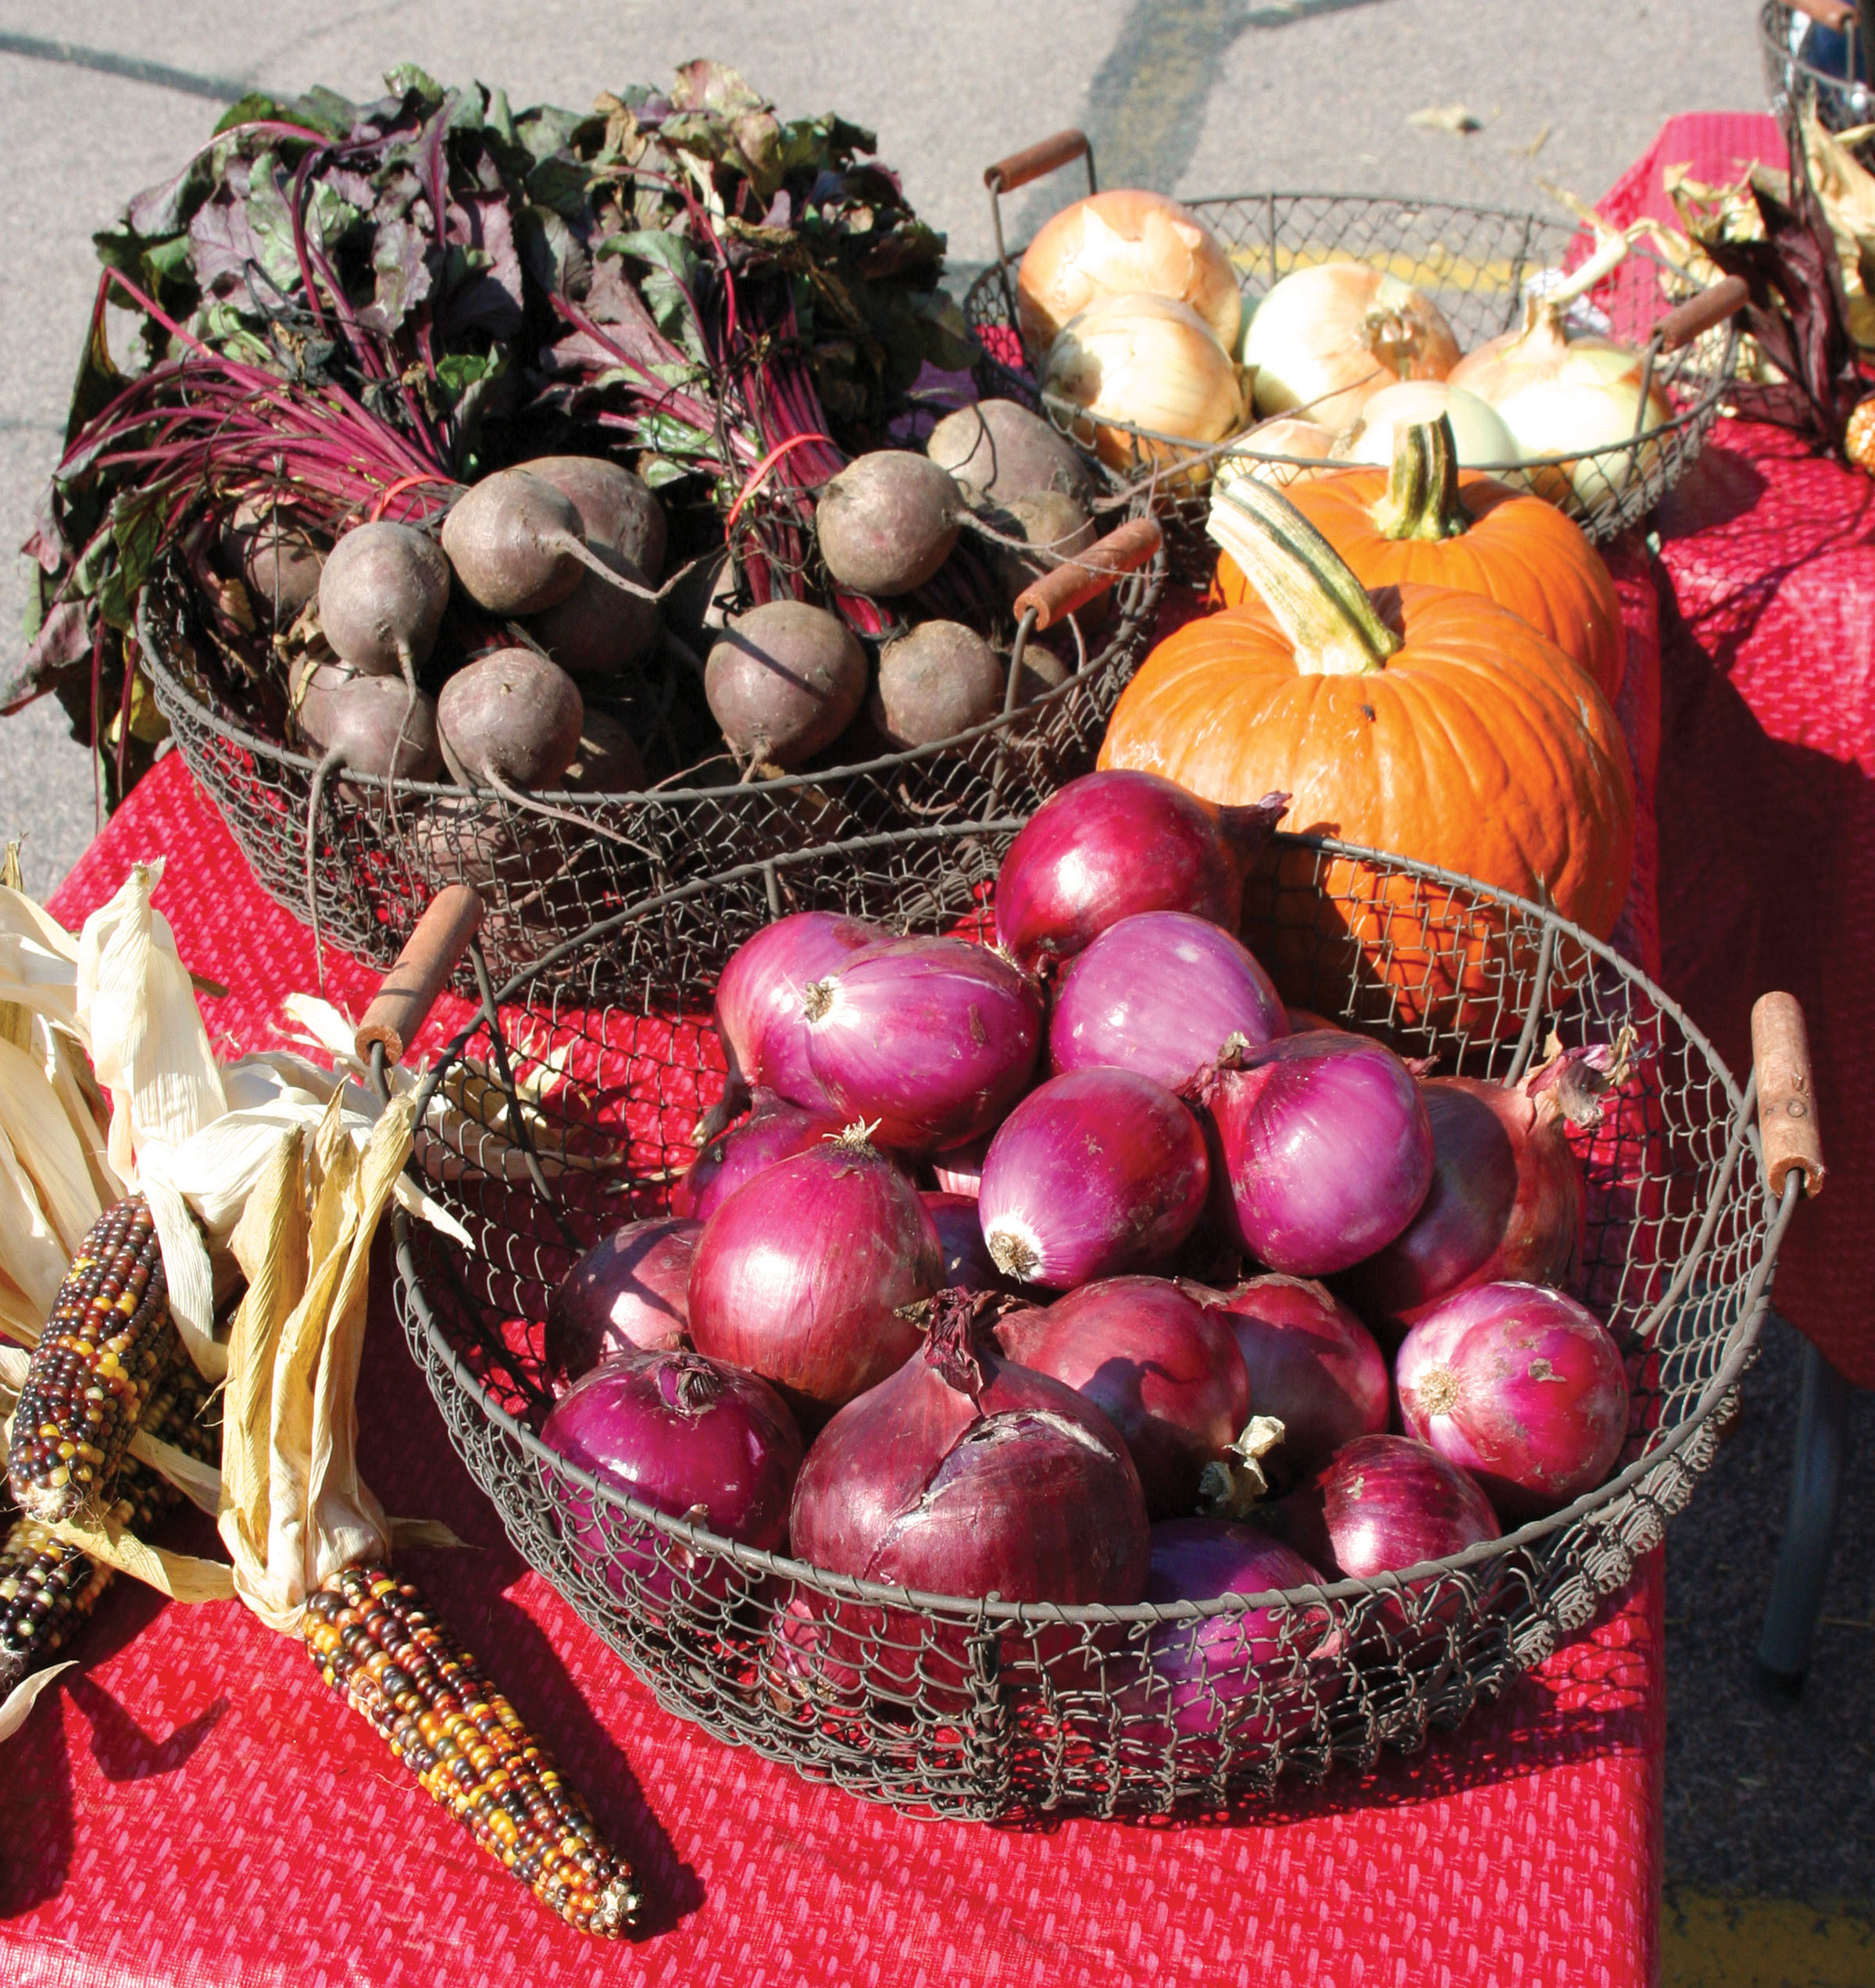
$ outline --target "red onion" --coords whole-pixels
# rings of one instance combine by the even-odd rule
[[[1205,1465],[1223,1462],[1248,1419],[1252,1401],[1250,1385],[1227,1324],[1163,1278],[1120,1276],[1081,1286],[1044,1309],[1025,1309],[1007,1315],[996,1327],[996,1340],[1009,1358],[1070,1386],[1101,1409],[1120,1430],[1141,1477],[1149,1516],[1170,1519],[1194,1512]]]
[[[882,1145],[909,1152],[930,1153],[959,1144],[993,1127],[1027,1086],[1043,1031],[1040,990],[991,950],[957,939],[913,937],[873,946],[809,985],[805,993],[808,1057],[813,1075],[842,1112],[867,1125]]]
[[[964,1144],[939,1152],[933,1156],[933,1168],[938,1188],[944,1193],[975,1199],[979,1191],[983,1162],[994,1134],[993,1129]]]
[[[1295,1034],[1321,1031],[1345,1033],[1344,1025],[1309,1009],[1290,1006],[1284,1008],[1288,1033]]]
[[[1280,1419],[1285,1434],[1269,1460],[1291,1483],[1311,1475],[1348,1442],[1388,1427],[1391,1407],[1387,1365],[1378,1346],[1357,1317],[1318,1283],[1274,1274],[1254,1279],[1221,1300],[1221,1314],[1230,1327],[1249,1377],[1251,1403],[1256,1413]]]
[[[927,1190],[921,1197],[931,1216],[939,1238],[943,1261],[941,1287],[970,1291],[1008,1291],[1014,1288],[995,1265],[983,1237],[974,1197]]]
[[[1269,1507],[1266,1518],[1279,1536],[1334,1576],[1365,1578],[1445,1558],[1501,1535],[1491,1506],[1471,1477],[1423,1443],[1407,1437],[1379,1433],[1359,1438],[1344,1448],[1314,1480]]]
[[[548,1299],[545,1350],[550,1369],[570,1380],[577,1379],[604,1359],[628,1347],[666,1351],[683,1344],[688,1329],[687,1292],[693,1253],[702,1226],[697,1221],[666,1217],[627,1223],[605,1237],[578,1260]]]
[[[1108,927],[1072,962],[1056,993],[1048,1040],[1055,1072],[1101,1066],[1130,1069],[1173,1090],[1181,1090],[1236,1037],[1255,1048],[1288,1033],[1282,1005],[1268,976],[1238,939],[1209,921],[1183,912],[1147,912],[1130,915]]]
[[[838,1117],[789,1104],[765,1087],[755,1087],[748,1119],[712,1140],[675,1187],[671,1197],[673,1210],[701,1223],[738,1187],[767,1166],[805,1151],[842,1131],[844,1121]]]
[[[715,1022],[729,1064],[730,1090],[738,1098],[743,1085],[763,1084],[790,1102],[813,1108],[830,1108],[830,1101],[809,1065],[803,1003],[806,986],[836,969],[858,951],[891,937],[881,929],[826,912],[806,912],[785,916],[755,933],[730,956],[719,982],[715,1000]]]
[[[1566,1138],[1565,1123],[1591,1126],[1600,1119],[1599,1094],[1622,1075],[1605,1050],[1562,1051],[1512,1087],[1465,1078],[1430,1078],[1421,1087],[1434,1138],[1434,1177],[1425,1202],[1406,1230],[1350,1276],[1349,1294],[1377,1326],[1399,1334],[1444,1298],[1481,1283],[1511,1280],[1558,1286],[1568,1283],[1578,1262],[1584,1236],[1584,1200],[1581,1171]]]
[[[829,1571],[944,1594],[1071,1604],[1137,1602],[1145,1593],[1149,1565],[1149,1532],[1139,1479],[1118,1433],[1100,1412],[1073,1390],[1004,1358],[982,1324],[995,1301],[948,1291],[937,1300],[923,1351],[835,1416],[814,1444],[796,1484],[790,1522],[794,1553]],[[798,1690],[821,1686],[845,1695],[860,1683],[926,1698],[967,1693],[964,1628],[932,1628],[899,1612],[805,1595],[780,1626],[780,1666]]]
[[[1198,1093],[1212,1129],[1215,1215],[1230,1239],[1272,1269],[1313,1277],[1344,1269],[1371,1255],[1402,1231],[1423,1201],[1433,1174],[1432,1134],[1416,1083],[1402,1061],[1383,1045],[1351,1034],[1315,1031],[1279,1040],[1221,1062],[1201,1080]]]
[[[884,1379],[919,1347],[920,1333],[900,1308],[935,1294],[942,1269],[938,1233],[916,1190],[855,1130],[759,1172],[717,1208],[698,1239],[688,1290],[690,1329],[698,1350],[773,1380],[810,1424]]]
[[[774,1552],[784,1549],[790,1501],[805,1449],[797,1424],[778,1394],[756,1376],[684,1351],[656,1353],[629,1349],[588,1373],[556,1404],[541,1429],[542,1442],[617,1492],[741,1544]],[[660,1615],[675,1594],[686,1602],[725,1594],[736,1572],[731,1563],[699,1553],[648,1525],[607,1510],[576,1490],[569,1495],[573,1537],[586,1552],[605,1562],[608,1583],[627,1598],[648,1603]]]
[[[1007,1275],[1058,1290],[1150,1265],[1177,1247],[1195,1226],[1205,1205],[1209,1172],[1203,1136],[1189,1110],[1166,1089],[1130,1072],[1098,1069],[1052,1077],[1026,1097],[998,1128],[984,1162],[977,1205],[991,1258]]]
[[[1138,1662],[1142,1673],[1115,1692],[1127,1745],[1162,1748],[1177,1737],[1184,1759],[1202,1758],[1208,1751],[1201,1743],[1228,1738],[1242,1747],[1294,1736],[1312,1724],[1316,1709],[1337,1695],[1339,1673],[1324,1661],[1339,1644],[1325,1605],[1272,1608],[1238,1611],[1155,1626],[1137,1657],[1130,1648],[1117,1667]],[[1177,1519],[1152,1526],[1147,1602],[1205,1601],[1227,1595],[1246,1597],[1323,1583],[1323,1576],[1297,1552],[1258,1529],[1219,1519]]]
[[[1465,1290],[1431,1311],[1409,1332],[1398,1354],[1396,1376],[1402,1417],[1409,1431],[1477,1477],[1502,1516],[1518,1521],[1556,1511],[1603,1480],[1620,1452],[1628,1423],[1629,1389],[1623,1362],[1612,1337],[1586,1308],[1560,1293],[1526,1283],[1496,1283]]]
[[[1110,925],[1133,913],[1161,908],[1188,912],[1234,931],[1239,923],[1243,880],[1279,819],[1288,796],[1273,794],[1251,808],[1219,808],[1153,774],[1119,770],[1093,773],[1070,782],[1039,808],[1012,841],[999,870],[996,893],[997,935],[1001,949],[1027,973],[1074,956]]]

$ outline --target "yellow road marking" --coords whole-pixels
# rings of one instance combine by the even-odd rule
[[[1853,1910],[1782,1899],[1718,1897],[1677,1886],[1668,1887],[1662,1915],[1662,1988],[1875,1988],[1875,1922]]]

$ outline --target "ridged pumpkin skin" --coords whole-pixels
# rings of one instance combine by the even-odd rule
[[[1286,492],[1370,590],[1414,581],[1483,596],[1516,614],[1584,667],[1611,703],[1619,694],[1625,672],[1626,639],[1618,595],[1600,556],[1576,524],[1544,499],[1518,493],[1479,473],[1461,473],[1458,487],[1470,529],[1447,539],[1389,538],[1375,522],[1373,509],[1388,490],[1388,471],[1362,468],[1298,482]],[[1210,598],[1226,606],[1256,598],[1235,562],[1225,553],[1220,557]]]
[[[1099,764],[1159,773],[1207,800],[1232,803],[1281,788],[1293,796],[1284,826],[1406,855],[1555,905],[1563,915],[1605,939],[1626,898],[1632,862],[1634,795],[1624,742],[1611,708],[1584,671],[1516,616],[1478,596],[1407,583],[1388,619],[1405,641],[1379,669],[1337,675],[1299,672],[1289,638],[1259,600],[1188,624],[1156,647],[1119,700]],[[1395,989],[1399,1016],[1498,1031],[1520,1019],[1501,1000],[1505,969],[1527,970],[1522,938],[1506,958],[1502,922],[1466,918],[1438,888],[1336,862],[1319,880],[1361,948],[1365,968]],[[1245,901],[1251,940],[1288,1000],[1308,1005],[1323,952],[1312,933],[1284,935],[1285,906],[1276,905],[1273,930],[1261,933],[1251,893]],[[1314,858],[1295,851],[1281,858],[1277,888],[1316,876]]]

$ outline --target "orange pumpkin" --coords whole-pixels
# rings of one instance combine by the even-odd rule
[[[1298,484],[1290,491],[1291,499],[1369,589],[1417,581],[1481,595],[1515,612],[1586,669],[1611,702],[1619,694],[1625,670],[1626,644],[1619,600],[1606,568],[1579,527],[1548,501],[1512,491],[1478,473],[1459,473],[1449,423],[1439,422],[1398,429],[1391,469],[1352,469]],[[1212,599],[1233,606],[1254,597],[1242,573],[1227,552],[1219,558]]]
[[[1239,802],[1283,789],[1293,796],[1284,826],[1413,858],[1555,905],[1565,917],[1606,938],[1627,894],[1633,855],[1634,791],[1624,743],[1612,709],[1586,674],[1528,623],[1480,596],[1406,582],[1391,596],[1392,626],[1323,538],[1279,492],[1246,479],[1215,498],[1210,526],[1262,596],[1186,626],[1157,646],[1118,701],[1099,764],[1155,772],[1213,801]],[[1520,983],[1531,967],[1532,941],[1506,945],[1507,921],[1463,914],[1441,887],[1337,858],[1318,873],[1313,857],[1290,851],[1287,865],[1318,882],[1320,915],[1340,918],[1358,950],[1352,969],[1384,983],[1400,1019],[1514,1029]],[[1285,944],[1280,909],[1266,958],[1287,1000],[1320,1007],[1316,939]]]

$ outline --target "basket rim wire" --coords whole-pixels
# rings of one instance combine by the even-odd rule
[[[756,1575],[776,1576],[844,1601],[920,1612],[954,1624],[992,1622],[1006,1627],[1165,1625],[1384,1596],[1442,1574],[1466,1571],[1534,1547],[1622,1498],[1695,1438],[1750,1364],[1770,1303],[1768,1286],[1779,1246],[1802,1188],[1794,1176],[1771,1211],[1721,1362],[1690,1410],[1614,1476],[1560,1509],[1454,1555],[1375,1576],[1203,1601],[1074,1605],[937,1594],[835,1574],[807,1561],[741,1545],[618,1492],[543,1443],[526,1422],[491,1399],[452,1344],[427,1299],[413,1246],[414,1221],[401,1207],[395,1212],[395,1254],[400,1283],[430,1357],[503,1438],[623,1518]],[[1667,1290],[1648,1311],[1652,1329],[1685,1295],[1743,1151],[1762,1164],[1754,1071],[1742,1090],[1703,1033],[1652,979],[1609,947],[1547,907],[1444,868],[1328,837],[1277,833],[1275,847],[1380,866],[1436,885],[1453,887],[1542,923],[1546,944],[1529,998],[1531,1015],[1541,1013],[1548,989],[1549,941],[1562,936],[1638,990],[1702,1055],[1729,1108],[1727,1144],[1695,1240]],[[570,953],[669,906],[756,876],[832,855],[958,834],[955,824],[904,831],[766,858],[684,885],[627,908],[559,949]],[[419,1120],[440,1093],[443,1078],[482,1029],[500,1030],[497,1008],[523,997],[540,966],[516,974],[498,990],[482,973],[483,1007],[434,1058],[416,1095]],[[982,834],[1014,831],[1021,821],[1008,817],[973,825]],[[512,1106],[516,1101],[503,1057],[501,1081]]]
[[[1273,216],[1277,204],[1330,203],[1390,209],[1404,219],[1443,215],[1522,223],[1525,234],[1520,254],[1511,260],[1512,319],[1522,293],[1519,286],[1540,231],[1550,234],[1559,252],[1580,233],[1580,227],[1532,210],[1425,197],[1382,195],[1349,191],[1272,189],[1201,196],[1180,202],[1193,211],[1262,205]],[[1569,471],[1639,452],[1713,416],[1733,381],[1740,334],[1735,315],[1726,325],[1722,353],[1716,367],[1691,371],[1700,391],[1666,421],[1641,428],[1626,438],[1592,448],[1509,462],[1466,464],[1466,471],[1526,485],[1539,470]],[[966,295],[966,313],[982,298],[1000,294],[1005,307],[1004,327],[1016,334],[1030,371],[1024,374],[986,351],[979,370],[1032,400],[1071,441],[1074,423],[1087,419],[1084,409],[1041,389],[1037,360],[1022,341],[1012,281],[1027,245],[992,262],[973,280]],[[1217,443],[1201,444],[1116,418],[1101,425],[1170,451],[1162,461],[1136,461],[1132,479],[1141,488],[1155,488],[1188,475],[1194,468],[1228,457],[1264,463],[1320,469],[1320,459],[1259,451],[1252,444],[1256,423]],[[1594,501],[1580,505],[1580,523],[1618,510],[1626,489],[1612,485]],[[1696,287],[1654,252],[1637,243],[1629,254],[1696,293]],[[1658,330],[1644,350],[1647,379],[1655,379]],[[1648,500],[1648,509],[1671,486],[1665,484]]]
[[[1785,77],[1803,77],[1813,90],[1819,85],[1837,95],[1846,96],[1857,91],[1875,98],[1871,84],[1848,75],[1837,75],[1803,60],[1799,53],[1788,45],[1788,34],[1795,14],[1802,10],[1788,3],[1788,0],[1766,0],[1759,13],[1760,41],[1767,66],[1774,61]],[[1847,34],[1852,38],[1859,32],[1858,23],[1853,19],[1847,25]]]

